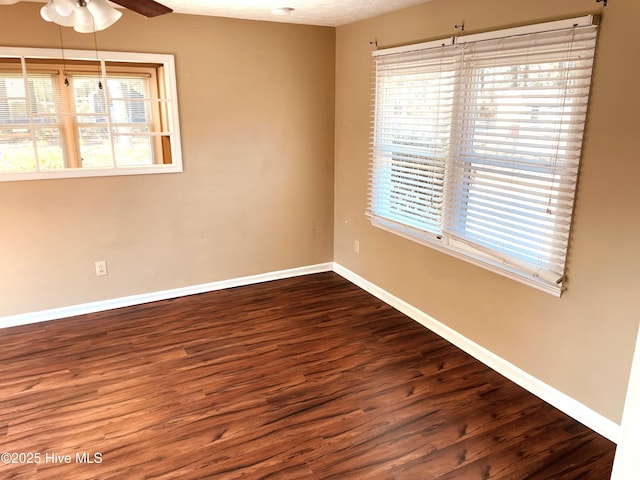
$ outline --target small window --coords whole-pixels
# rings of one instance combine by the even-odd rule
[[[590,86],[597,30],[591,16],[516,29],[460,37],[413,46],[405,46],[374,52],[376,67],[374,127],[368,215],[372,224],[559,296],[563,287],[565,265]]]
[[[0,48],[0,180],[19,180],[87,176],[118,175],[176,172],[182,171],[174,65],[173,56],[167,55],[108,52],[64,51],[64,59],[59,50]]]

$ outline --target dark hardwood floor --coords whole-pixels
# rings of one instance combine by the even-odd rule
[[[479,479],[532,480],[609,479],[614,452],[614,445],[494,372],[439,337],[337,275],[325,273],[175,299],[50,322],[0,330],[0,451],[12,453],[8,460],[27,463],[0,464],[0,478],[7,479],[359,479]]]

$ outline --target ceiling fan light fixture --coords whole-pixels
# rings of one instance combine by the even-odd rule
[[[59,14],[54,5],[53,0],[48,3],[40,9],[40,14],[43,19],[48,22],[53,22],[59,25],[67,27],[73,27],[75,23],[75,11],[71,11],[69,15],[65,16]]]
[[[90,0],[87,4],[87,8],[93,17],[95,26],[95,31],[100,31],[109,27],[119,20],[122,16],[123,13],[111,7],[106,0]]]
[[[53,22],[53,19],[50,17],[49,12],[49,7],[51,3],[50,1],[49,3],[41,7],[40,12],[41,18],[46,21],[49,22]]]
[[[96,31],[93,18],[91,14],[86,5],[81,5],[80,3],[74,12],[75,14],[75,22],[73,28],[76,32],[81,33],[92,33]]]
[[[80,0],[76,3],[71,0],[50,0],[46,5],[41,8],[40,14],[43,19],[48,22],[53,22],[61,26],[68,27],[73,27],[76,32],[83,33],[91,33],[103,30],[109,27],[119,20],[122,16],[122,12],[110,6],[106,0]],[[67,8],[70,4],[74,7],[69,10]],[[65,15],[61,14],[65,11],[69,12]]]
[[[54,0],[53,6],[58,14],[62,16],[69,16],[73,12],[76,7],[76,3],[72,0]]]

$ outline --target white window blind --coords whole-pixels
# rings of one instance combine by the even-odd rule
[[[546,23],[535,33],[500,35],[487,39],[487,33],[476,40],[472,36],[452,44],[427,48],[376,52],[375,110],[368,214],[373,224],[443,250],[557,295],[561,292],[586,114],[597,30],[595,24],[549,29]]]
[[[455,80],[459,67],[459,56],[448,53],[449,45],[435,48],[381,57],[377,64],[374,157],[375,162],[372,180],[372,211],[399,225],[406,225],[423,232],[438,235],[442,230],[445,166],[449,152],[455,88]]]
[[[60,160],[62,156],[61,109],[60,94],[57,88],[59,72],[28,72],[24,66],[19,64],[7,64],[4,73],[0,73],[0,144],[2,148],[0,155],[0,171],[40,170],[49,170],[65,167]]]

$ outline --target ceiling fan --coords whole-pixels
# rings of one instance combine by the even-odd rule
[[[40,12],[43,19],[66,27],[73,27],[78,33],[91,33],[106,29],[120,19],[122,13],[111,6],[107,0],[48,0],[47,4],[43,6]],[[154,0],[110,0],[114,3],[147,17],[154,17],[173,12],[172,9]],[[16,3],[20,0],[0,0],[0,5],[7,5]]]
[[[153,17],[162,15],[173,12],[172,9],[160,3],[153,0],[110,0],[114,3],[147,17]]]

